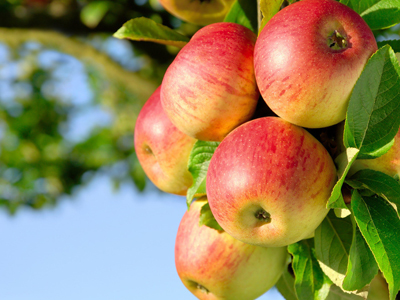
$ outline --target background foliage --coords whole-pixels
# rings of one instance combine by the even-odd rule
[[[161,45],[116,40],[112,35],[126,21],[134,17],[143,16],[176,29],[189,36],[198,28],[180,21],[164,11],[156,1],[124,1],[26,0],[8,0],[0,2],[0,207],[14,214],[21,205],[37,209],[56,204],[61,195],[71,193],[89,180],[97,172],[105,172],[111,176],[117,188],[121,182],[132,182],[142,191],[146,183],[145,176],[134,153],[132,135],[137,114],[144,103],[161,81],[164,72],[178,49]],[[76,131],[77,126],[85,133],[79,135]]]

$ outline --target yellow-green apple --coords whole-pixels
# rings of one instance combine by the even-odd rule
[[[210,162],[206,179],[206,188],[211,210],[220,226],[233,237],[246,243],[268,247],[284,246],[312,236],[328,212],[326,205],[336,180],[336,168],[330,155],[320,142],[304,129],[277,117],[264,117],[246,123],[233,130],[221,143],[217,148]]]
[[[208,25],[217,22],[221,22],[230,9],[234,1],[235,0],[159,0],[159,2],[168,12],[177,17],[188,22],[199,25]]]
[[[394,143],[387,153],[377,158],[373,159],[359,159],[355,161],[352,167],[351,172],[353,173],[361,169],[370,169],[382,172],[392,177],[396,176],[400,176],[400,130],[396,135],[394,139]]]
[[[174,125],[183,132],[196,139],[210,141],[220,141],[233,129],[251,118],[255,110],[259,96],[254,75],[253,58],[254,45],[256,37],[254,33],[243,26],[232,23],[215,23],[202,28],[192,38],[181,50],[168,68],[162,81],[161,100],[164,110]]]
[[[192,177],[187,167],[189,156],[192,148],[196,140],[186,135],[180,131],[172,124],[163,110],[160,99],[160,88],[159,86],[142,108],[136,122],[134,134],[134,140],[135,150],[139,161],[149,179],[160,189],[165,192],[181,195],[185,195],[192,182]]]
[[[349,172],[349,177],[355,173],[360,170],[365,169],[370,169],[382,172],[392,177],[396,176],[400,176],[400,129],[396,135],[394,139],[394,143],[388,152],[377,158],[373,159],[358,159],[353,163]],[[343,141],[343,134],[344,130],[345,122],[342,122],[336,126],[336,139],[337,143],[338,153],[342,153],[346,151]]]
[[[276,14],[266,25],[261,32],[255,46],[254,60],[256,79],[262,96],[270,108],[279,116],[292,123],[303,127],[314,128],[328,127],[344,120],[351,92],[368,59],[377,49],[377,43],[371,30],[362,18],[350,8],[334,0],[304,0],[288,6]]]
[[[186,288],[199,299],[206,300],[228,299],[233,300],[250,300],[255,299],[264,293],[276,283],[281,275],[286,265],[287,255],[286,247],[267,248],[246,244],[235,239],[223,231],[218,231],[204,225],[199,227],[200,211],[203,205],[207,203],[206,198],[201,198],[191,204],[190,210],[185,213],[180,223],[176,239],[175,250],[175,261],[178,274]]]

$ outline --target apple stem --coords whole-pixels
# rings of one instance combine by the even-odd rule
[[[332,49],[337,50],[342,50],[347,48],[347,42],[346,38],[341,35],[337,30],[334,30],[333,34],[328,38],[329,47]]]
[[[263,209],[262,208],[260,209],[255,213],[255,217],[259,220],[264,221],[266,223],[270,223],[271,221],[271,217],[269,213]]]

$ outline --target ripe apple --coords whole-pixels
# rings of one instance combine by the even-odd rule
[[[383,155],[377,158],[373,159],[357,159],[352,165],[348,175],[350,176],[360,170],[365,169],[370,169],[381,172],[393,177],[397,175],[400,177],[400,129],[396,135],[394,139],[394,143],[392,147]],[[338,153],[342,153],[346,151],[343,141],[343,137],[345,122],[342,122],[336,126],[336,139],[337,143]]]
[[[259,96],[254,75],[253,58],[254,43],[256,38],[255,34],[243,26],[232,23],[215,23],[202,28],[192,38],[181,50],[168,68],[163,79],[161,91],[161,102],[166,113],[174,125],[183,132],[194,138],[207,141],[220,141],[233,129],[251,118],[255,110]]]
[[[277,117],[265,117],[245,123],[230,133],[221,143],[216,150],[210,162],[206,180],[206,188],[211,210],[219,225],[228,233],[239,240],[251,244],[268,247],[275,247],[288,245],[312,236],[316,228],[322,221],[328,212],[326,205],[336,180],[336,168],[330,155],[320,142],[304,129]]]
[[[159,86],[145,104],[140,112],[135,125],[134,140],[135,150],[139,161],[149,179],[160,189],[165,192],[181,195],[185,195],[188,188],[192,183],[192,177],[187,168],[188,161],[191,150],[196,140],[180,132],[170,121],[163,110],[160,100],[160,88]]]
[[[273,286],[278,280],[286,266],[287,254],[286,247],[274,248],[265,248],[243,243],[233,238],[225,232],[216,230],[206,226],[199,226],[199,219],[201,207],[206,203],[206,198],[202,198],[192,203],[190,210],[185,213],[180,223],[176,239],[175,250],[175,261],[178,274],[186,288],[199,299],[210,299],[249,300],[257,298]]]
[[[366,23],[358,14],[348,7],[334,0],[304,0],[288,6],[276,14],[267,24],[261,32],[255,46],[254,60],[256,79],[262,96],[268,105],[277,115],[290,122],[297,125],[310,128],[319,128],[331,126],[344,120],[351,92],[368,59],[377,49],[376,41],[372,32]]]
[[[224,17],[229,11],[234,1],[235,0],[159,0],[159,2],[168,12],[177,17],[183,20],[194,24],[201,25],[208,25],[212,23],[219,22],[223,21]]]
[[[370,169],[382,172],[392,177],[396,176],[400,176],[400,132],[399,130],[394,139],[394,143],[388,152],[381,156],[377,158],[373,159],[360,159],[356,160],[351,169],[352,174],[361,169]]]

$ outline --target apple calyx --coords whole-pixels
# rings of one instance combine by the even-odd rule
[[[197,282],[190,280],[189,279],[190,284],[195,287],[202,292],[208,294],[209,292],[209,290],[205,287]]]
[[[255,215],[256,219],[257,219],[266,223],[270,223],[271,222],[271,218],[270,214],[266,211],[264,209],[260,208],[260,209],[256,211]]]
[[[147,154],[154,155],[153,151],[152,150],[149,145],[145,144],[143,148],[144,148],[144,149]]]
[[[344,50],[348,48],[347,38],[340,34],[338,30],[334,30],[334,32],[328,38],[328,44],[331,49],[336,50]]]

